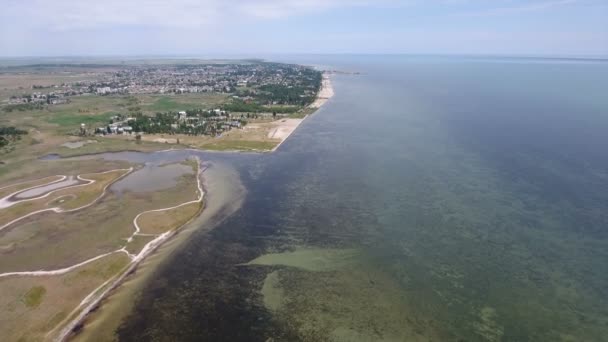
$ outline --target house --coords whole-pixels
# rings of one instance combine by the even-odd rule
[[[96,93],[100,95],[102,95],[106,94],[111,93],[112,89],[109,87],[100,87],[96,89]]]

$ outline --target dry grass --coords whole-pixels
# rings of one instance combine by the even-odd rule
[[[44,213],[27,218],[6,229],[0,235],[0,272],[26,271],[44,269],[55,269],[69,266],[98,255],[122,248],[135,229],[132,224],[133,219],[140,213],[149,210],[177,205],[195,199],[196,180],[193,174],[188,174],[181,177],[177,184],[171,188],[152,192],[125,192],[118,196],[110,191],[96,204],[85,209],[66,213]]]
[[[18,183],[19,184],[1,186],[0,193],[0,198],[1,198],[15,192],[28,188],[46,184],[59,180],[62,177],[58,176],[51,176],[40,179],[35,179]]]
[[[56,206],[63,210],[72,210],[90,204],[98,198],[102,193],[104,188],[128,172],[124,170],[117,170],[102,174],[97,174],[85,175],[85,178],[97,181],[91,184],[62,189],[52,192],[50,196],[34,200],[20,202],[8,208],[0,209],[0,225],[4,225],[11,221],[28,214],[40,210],[49,209]]]
[[[153,237],[136,236],[131,243],[126,244],[126,240],[133,232],[132,220],[139,213],[153,209],[176,205],[195,198],[196,179],[194,173],[180,176],[177,185],[168,190],[152,192],[125,192],[118,196],[111,192],[96,204],[83,210],[60,214],[48,213],[35,216],[0,235],[0,272],[62,268],[125,246],[130,253],[137,254]],[[21,276],[0,278],[0,330],[5,341],[33,341],[42,340],[46,334],[60,326],[84,297],[108,279],[124,271],[130,260],[124,253],[115,253],[61,276],[45,276],[41,277]],[[187,221],[199,211],[199,203],[168,211],[167,216],[172,219],[164,222],[172,230]],[[113,181],[120,173],[111,172],[106,174],[83,175],[87,178],[95,178],[99,184],[85,193],[99,194],[102,185]]]
[[[42,341],[45,335],[65,319],[74,308],[92,291],[109,278],[119,273],[128,263],[130,259],[123,253],[116,253],[81,267],[73,272],[59,276],[27,277],[18,277],[0,278],[0,329],[3,341]]]
[[[135,255],[139,254],[146,244],[153,240],[156,237],[150,236],[134,236],[132,241],[127,244],[126,246],[126,250],[130,253]]]
[[[58,85],[65,82],[75,82],[95,79],[95,75],[88,73],[79,73],[75,72],[67,74],[65,73],[60,74],[54,73],[17,73],[19,74],[10,73],[0,74],[0,88],[9,88],[13,89],[21,87],[23,92],[27,92],[38,91],[30,89],[33,85],[46,86]]]
[[[25,160],[6,165],[0,168],[0,184],[7,185],[19,183],[25,180],[32,180],[46,178],[50,175],[73,175],[76,173],[96,173],[108,170],[129,168],[132,165],[125,161],[111,161],[105,160],[101,159],[74,160]]]
[[[160,142],[166,145],[171,145],[179,143],[181,145],[200,149],[209,150],[226,151],[230,150],[247,151],[268,151],[273,149],[282,140],[278,139],[267,138],[270,131],[276,127],[276,123],[269,120],[258,120],[249,124],[242,129],[234,129],[223,134],[219,137],[201,136],[192,136],[180,134],[168,134],[146,135],[142,136],[142,140],[146,142]],[[113,136],[109,139],[105,138],[101,140],[133,140],[136,138],[129,136]]]

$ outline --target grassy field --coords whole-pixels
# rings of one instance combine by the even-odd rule
[[[117,170],[106,173],[86,175],[84,178],[94,180],[94,183],[57,190],[52,192],[50,196],[38,199],[25,201],[20,202],[8,208],[0,209],[0,226],[7,224],[9,222],[32,212],[56,207],[62,210],[72,210],[93,203],[98,197],[102,195],[104,188],[128,172],[124,170]]]
[[[154,239],[156,238],[152,236],[134,236],[132,241],[127,244],[125,248],[130,253],[134,255],[136,255],[142,251],[142,250],[146,245],[148,243]]]
[[[141,212],[175,205],[195,199],[196,180],[193,173],[181,176],[176,185],[168,189],[152,192],[125,192],[119,195],[109,192],[95,205],[82,210],[68,213],[43,213],[21,221],[0,233],[0,272],[7,272],[62,268],[122,247],[126,244],[126,240],[135,230],[132,224],[133,219]],[[40,222],[44,222],[44,229],[41,229]]]
[[[0,187],[0,198],[21,190],[45,184],[59,180],[62,177],[58,176],[45,177],[45,178],[26,181],[12,185],[4,186]]]
[[[204,93],[190,93],[192,94],[169,95],[138,95],[137,98],[144,113],[151,114],[158,112],[176,111],[203,108],[204,109],[211,109],[219,106],[227,101],[228,97],[224,94]]]
[[[202,203],[194,203],[186,205],[180,207],[165,211],[145,213],[138,218],[138,223],[141,229],[141,232],[147,234],[159,234],[179,227],[183,225],[187,222],[199,212],[202,206]]]
[[[110,191],[94,205],[81,210],[65,213],[43,213],[21,221],[0,233],[0,273],[10,272],[61,269],[124,247],[131,253],[136,254],[154,237],[137,236],[128,244],[127,240],[134,232],[133,220],[140,212],[177,205],[196,198],[196,163],[189,161],[182,162],[194,167],[192,172],[178,176],[176,185],[168,189],[149,192],[124,191],[119,195]],[[130,260],[124,253],[114,253],[60,276],[15,276],[0,278],[0,330],[5,341],[33,341],[40,340],[67,318],[82,299],[106,280],[124,271]],[[96,183],[76,188],[79,198],[64,202],[67,207],[71,208],[90,201],[98,196],[102,189],[125,172],[116,171],[103,174],[85,173],[83,178],[96,179]],[[187,221],[200,210],[200,204],[182,206],[180,210],[170,211],[166,217],[149,217],[163,222],[162,228],[172,230]],[[102,167],[103,163],[116,164],[97,160],[79,161],[54,160],[37,162],[47,166],[35,174],[46,173],[47,179],[51,179],[47,172],[64,171],[81,163],[88,166],[83,171]],[[71,189],[60,190],[45,202],[53,202],[55,198],[68,195]],[[155,226],[157,233],[163,233],[159,226]]]
[[[128,264],[129,258],[123,253],[115,253],[81,267],[65,275],[41,277],[18,277],[0,278],[0,287],[2,295],[0,299],[0,329],[3,341],[42,341],[47,333],[64,320],[86,295],[105,281],[116,274]]]
[[[67,160],[54,160],[26,159],[2,166],[0,169],[0,187],[8,186],[26,181],[37,181],[57,175],[63,175],[74,174],[74,169],[86,174],[101,172],[108,170],[119,169],[124,169],[132,166],[128,163],[123,161],[109,161],[101,159],[75,160],[77,159]]]
[[[169,95],[131,95],[101,96],[91,95],[70,97],[71,102],[66,104],[48,106],[43,109],[38,109],[22,111],[3,112],[0,120],[0,124],[31,128],[64,134],[77,131],[82,123],[93,129],[98,126],[104,126],[108,124],[111,117],[118,114],[128,115],[133,111],[140,111],[147,115],[152,115],[158,112],[177,111],[202,108],[207,109],[214,108],[227,101],[227,96],[222,94],[206,93],[193,93],[191,94]]]

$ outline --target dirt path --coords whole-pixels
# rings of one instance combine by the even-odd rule
[[[135,231],[127,241],[131,241],[135,235],[156,236],[156,238],[146,244],[142,250],[136,255],[129,254],[124,248],[120,250],[126,253],[130,256],[132,260],[127,270],[116,276],[111,278],[89,294],[72,312],[68,317],[70,317],[74,314],[79,313],[76,317],[63,326],[59,333],[54,339],[56,341],[64,341],[78,324],[80,324],[84,319],[105,297],[108,293],[120,285],[127,275],[143,260],[167,240],[176,233],[175,229],[158,235],[144,234],[139,233],[141,230],[136,220],[142,215],[149,212],[157,212],[171,210],[186,205],[194,203],[201,203],[204,197],[204,193],[201,182],[201,175],[204,170],[200,165],[201,161],[197,159],[198,170],[196,175],[198,196],[196,200],[189,201],[175,206],[159,209],[149,210],[141,213],[136,216],[133,221]],[[50,335],[55,331],[52,331],[48,334]]]
[[[125,173],[104,187],[102,193],[94,200],[90,203],[77,208],[65,210],[58,207],[43,209],[32,212],[17,218],[1,226],[0,227],[0,231],[13,224],[25,218],[44,212],[51,211],[57,213],[61,213],[72,212],[84,209],[93,205],[104,196],[108,187],[117,181],[125,177],[133,171],[133,167],[126,169],[116,169],[94,174],[103,174],[118,171],[126,171]],[[78,180],[85,181],[86,183],[56,189],[38,197],[25,199],[17,201],[10,202],[11,204],[6,207],[1,206],[3,200],[5,200],[16,194],[29,190],[30,189],[24,189],[0,199],[0,210],[22,202],[35,200],[47,197],[57,191],[73,188],[89,185],[95,183],[95,180],[83,178],[83,177],[77,176]],[[54,182],[41,185],[46,186]]]

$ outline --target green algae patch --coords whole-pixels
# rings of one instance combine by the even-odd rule
[[[248,265],[282,266],[293,267],[313,272],[326,271],[330,271],[346,267],[350,265],[356,261],[360,254],[359,250],[353,249],[337,249],[299,248],[290,252],[265,254],[245,264]]]
[[[394,276],[389,274],[375,263],[375,259],[364,250],[357,249],[297,248],[290,252],[266,254],[249,262],[248,265],[263,265],[273,267],[264,279],[260,291],[264,307],[271,312],[276,324],[288,327],[292,335],[303,341],[365,342],[370,341],[443,341],[429,319],[419,317],[409,303],[407,296]]]
[[[273,311],[278,310],[282,304],[284,295],[283,290],[280,286],[280,282],[279,275],[278,271],[273,271],[266,276],[261,292],[263,296],[263,299],[265,307]]]
[[[24,296],[24,300],[23,298],[25,305],[29,308],[34,308],[38,307],[41,303],[46,293],[46,288],[42,286],[33,286]]]

